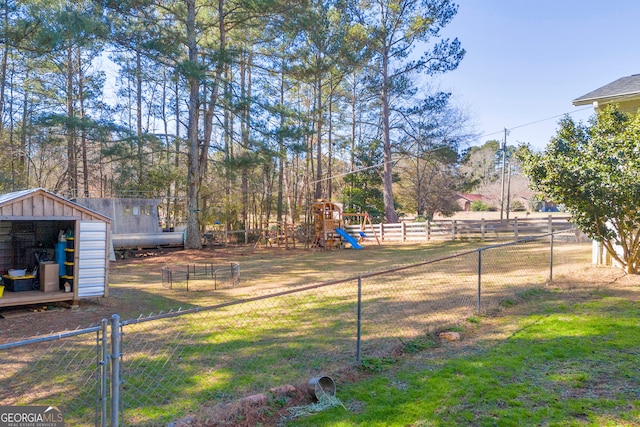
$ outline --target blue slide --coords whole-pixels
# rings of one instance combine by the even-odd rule
[[[345,230],[340,228],[336,228],[335,231],[345,240],[350,244],[352,248],[357,249],[362,249],[363,247],[359,244],[355,238],[348,234]]]

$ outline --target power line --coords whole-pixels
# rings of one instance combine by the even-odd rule
[[[371,166],[361,168],[348,172],[336,175],[332,175],[321,179],[310,181],[310,184],[316,184],[316,183],[330,180],[353,174],[367,170],[382,167],[385,163],[386,162],[382,162]],[[399,159],[391,161],[391,163],[395,163],[400,160]]]
[[[378,168],[385,165],[384,161],[377,164],[370,166],[364,167],[340,174],[336,175],[332,175],[327,177],[311,181],[310,180],[310,184],[316,184],[316,183],[334,179],[364,171],[366,170]],[[432,149],[426,150],[425,153],[431,153],[442,149],[449,148],[446,146],[442,146]],[[394,164],[407,157],[407,154],[403,154],[398,158],[389,162],[389,163]]]
[[[549,117],[531,122],[523,124],[508,128],[505,129],[509,131],[516,129],[528,126],[535,124],[565,116],[565,115],[569,114],[569,115],[584,111],[593,108],[590,106],[584,108],[570,112],[559,114]],[[494,132],[480,136],[480,138],[484,138],[490,136],[504,133],[504,129],[499,131]]]
[[[569,112],[556,115],[542,119],[519,125],[509,128],[505,128],[502,130],[488,134],[483,135],[479,138],[484,138],[488,136],[505,133],[505,146],[506,144],[506,136],[509,131],[554,119],[570,114],[573,114],[593,108],[590,106],[569,113]],[[377,164],[370,166],[357,169],[337,175],[333,175],[323,178],[311,181],[310,184],[314,184],[350,175],[356,173],[371,169],[379,168],[385,164],[385,161]],[[400,156],[402,157],[391,161],[392,164],[396,163],[406,156]],[[445,147],[439,147],[430,151],[434,151]]]

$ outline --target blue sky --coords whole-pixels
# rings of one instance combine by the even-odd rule
[[[437,78],[439,89],[453,92],[455,103],[468,112],[480,137],[475,144],[481,144],[490,139],[503,139],[503,128],[511,129],[507,138],[508,145],[514,145],[518,142],[527,142],[537,149],[543,149],[555,132],[559,118],[548,119],[569,112],[577,120],[586,120],[594,113],[591,108],[572,106],[572,100],[621,77],[640,73],[640,1],[622,0],[457,0],[459,8],[458,14],[442,33],[447,37],[458,37],[467,53],[457,70]]]

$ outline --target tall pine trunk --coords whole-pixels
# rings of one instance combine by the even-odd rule
[[[136,124],[137,148],[137,184],[139,189],[142,184],[143,178],[143,128],[142,124],[143,120],[142,111],[142,99],[143,95],[142,80],[142,73],[141,54],[139,50],[139,43],[136,43],[136,53],[135,51],[136,61]]]
[[[317,137],[316,146],[316,175],[315,198],[318,199],[322,198],[322,135],[323,121],[322,112],[323,108],[322,97],[322,79],[319,71],[316,80],[316,97],[316,124],[317,128],[316,139]]]
[[[200,80],[196,70],[198,69],[198,56],[196,26],[195,20],[196,14],[195,0],[186,0],[187,8],[187,20],[186,24],[188,55],[191,71],[187,76],[187,81],[189,89],[188,124],[189,165],[188,169],[187,226],[185,247],[189,249],[201,249],[202,245],[200,237],[200,232],[198,212],[198,197],[200,181],[198,123],[199,85]]]
[[[390,87],[389,76],[388,52],[383,56],[382,73],[381,103],[382,113],[383,147],[384,170],[383,175],[383,197],[386,221],[389,223],[398,223],[398,217],[395,211],[392,186],[392,153],[390,127],[390,114],[389,91]]]
[[[82,159],[83,192],[83,196],[89,198],[89,171],[87,153],[87,134],[84,125],[81,130],[80,147]],[[80,118],[85,119],[84,96],[84,80],[80,48],[78,48],[78,56],[77,60],[78,68],[78,92],[80,107]]]
[[[283,130],[285,126],[284,96],[285,92],[285,65],[284,44],[282,47],[282,59],[280,69],[280,85],[279,89],[280,119],[280,131],[278,134],[278,179],[277,202],[277,222],[282,222],[283,212],[283,194],[286,152],[284,140]]]
[[[70,193],[74,198],[78,194],[77,171],[76,154],[75,149],[76,129],[74,121],[75,117],[73,90],[74,65],[73,56],[73,49],[70,45],[67,49],[67,70],[66,93],[66,100],[67,116],[68,122],[66,132],[68,165],[67,170],[67,185]]]
[[[4,43],[2,51],[2,58],[0,64],[0,134],[4,128],[3,113],[4,109],[5,97],[5,93],[7,72],[9,49],[8,43]],[[7,7],[5,7],[4,12],[3,18],[4,28],[8,28],[8,14],[9,12]]]

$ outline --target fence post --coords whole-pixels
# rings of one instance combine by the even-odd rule
[[[451,228],[452,232],[452,240],[456,240],[456,220],[452,220]]]
[[[384,228],[383,223],[380,223],[379,226],[379,232],[381,240],[382,241],[384,241]]]
[[[485,219],[483,218],[481,218],[481,240],[484,241],[485,239],[485,234],[486,228]]]
[[[426,238],[428,242],[430,240],[430,236],[431,228],[430,221],[431,220],[427,219],[426,226]]]
[[[549,276],[549,282],[550,284],[553,280],[553,247],[554,237],[552,233],[550,236],[550,263],[549,267],[550,271]]]
[[[552,215],[549,215],[548,218],[548,232],[550,235],[553,231],[553,226]]]
[[[119,423],[120,395],[120,368],[121,356],[122,356],[120,347],[121,341],[120,317],[117,313],[111,316],[111,353],[110,357],[111,363],[111,406],[110,427],[118,427]]]
[[[406,224],[403,220],[401,223],[401,229],[402,241],[405,242],[406,240]]]
[[[514,220],[514,240],[518,240],[519,235],[518,222],[518,217],[515,217]]]
[[[481,287],[482,265],[482,249],[478,249],[478,279],[477,306],[477,312],[479,316],[481,313]]]
[[[109,359],[108,348],[108,342],[107,338],[108,332],[108,321],[106,318],[101,320],[101,358],[99,363],[100,377],[100,402],[101,404],[99,409],[100,415],[100,423],[101,427],[107,427],[108,411],[108,381],[107,360]]]
[[[361,362],[361,305],[362,277],[363,276],[359,275],[357,285],[357,330],[356,353],[356,360],[358,363]]]

